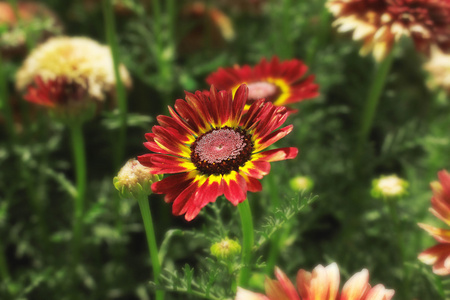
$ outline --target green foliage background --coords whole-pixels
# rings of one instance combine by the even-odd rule
[[[395,299],[444,299],[450,284],[432,273],[430,268],[417,260],[417,254],[436,242],[416,225],[421,222],[443,227],[428,211],[431,197],[430,182],[437,180],[437,171],[444,169],[450,170],[450,101],[445,92],[426,88],[429,75],[421,69],[426,58],[417,53],[409,39],[402,40],[396,48],[394,61],[359,168],[353,168],[357,134],[368,89],[372,81],[376,65],[372,58],[358,56],[360,44],[352,41],[350,36],[339,34],[331,27],[332,17],[324,7],[324,1],[268,1],[260,13],[241,12],[232,3],[207,1],[206,5],[218,5],[232,20],[236,36],[233,41],[217,46],[208,25],[201,38],[203,43],[193,52],[186,45],[186,35],[203,19],[191,20],[178,17],[187,1],[160,1],[162,11],[159,22],[151,2],[122,1],[132,9],[128,16],[116,15],[120,58],[131,72],[134,83],[127,95],[128,109],[126,156],[118,165],[113,160],[117,129],[120,125],[119,113],[108,108],[84,126],[88,165],[88,187],[81,264],[71,267],[71,228],[73,211],[74,173],[67,128],[48,118],[44,112],[23,101],[13,88],[15,72],[23,59],[2,60],[1,68],[6,78],[8,92],[15,102],[17,136],[12,140],[1,123],[0,156],[0,248],[5,260],[1,272],[0,299],[152,299],[151,270],[142,222],[136,202],[120,199],[111,181],[126,159],[148,152],[142,145],[145,133],[150,131],[157,115],[167,113],[166,107],[189,91],[208,89],[205,77],[218,68],[237,64],[256,64],[263,57],[298,58],[304,60],[320,87],[320,97],[297,104],[298,113],[289,117],[287,123],[294,123],[294,131],[276,146],[297,146],[301,152],[295,160],[274,163],[269,175],[262,180],[263,192],[249,195],[259,243],[256,252],[250,289],[261,292],[265,274],[273,278],[273,270],[267,270],[265,264],[270,249],[268,240],[274,227],[285,234],[278,247],[279,255],[275,263],[293,279],[299,268],[310,270],[319,264],[339,263],[342,282],[363,268],[369,269],[371,285],[381,283],[396,290]],[[223,198],[205,208],[197,219],[189,223],[171,214],[171,207],[157,195],[150,195],[150,201],[158,243],[162,244],[164,281],[159,287],[167,290],[166,299],[235,298],[230,288],[233,275],[209,253],[210,246],[226,236],[239,240],[241,236],[239,217],[235,208]],[[87,36],[106,43],[101,3],[94,3],[93,9],[87,11],[83,1],[43,1],[59,15],[69,36]],[[396,235],[395,225],[385,202],[370,196],[371,179],[395,173],[410,182],[409,194],[398,201],[399,226],[403,234]],[[289,189],[288,180],[297,175],[308,175],[316,182],[310,194],[301,195]],[[273,198],[282,204],[280,209],[271,208]],[[399,251],[400,244],[405,250],[403,260]]]

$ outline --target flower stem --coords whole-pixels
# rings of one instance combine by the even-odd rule
[[[394,54],[394,49],[391,50],[387,57],[379,64],[375,74],[375,77],[369,89],[369,91],[361,121],[360,132],[359,132],[355,158],[356,160],[356,164],[358,164],[367,141],[369,133],[372,127],[375,114],[379,101],[380,97],[385,85],[387,77],[389,73],[393,60]]]
[[[15,134],[13,116],[9,100],[8,86],[7,81],[6,75],[4,71],[1,53],[0,54],[0,110],[3,111],[3,114],[6,121],[8,133],[13,141],[15,138]]]
[[[403,281],[403,292],[405,297],[410,295],[406,295],[409,291],[409,273],[407,269],[405,254],[405,250],[403,242],[404,242],[403,237],[403,233],[398,215],[397,208],[397,202],[393,199],[388,199],[387,202],[390,215],[393,222],[394,228],[395,239],[397,240],[397,245],[401,262],[402,272],[403,278],[402,283]]]
[[[246,200],[238,205],[241,222],[243,238],[242,267],[239,276],[239,287],[246,287],[248,283],[250,276],[250,263],[252,254],[252,250],[254,242],[254,233],[252,216],[249,202],[250,201]]]
[[[103,12],[104,16],[107,40],[110,47],[113,61],[114,72],[116,84],[115,86],[120,116],[120,126],[117,144],[115,154],[115,165],[117,169],[121,165],[125,150],[126,131],[127,121],[127,105],[126,94],[124,86],[120,76],[119,66],[120,64],[118,44],[116,37],[115,26],[115,22],[112,4],[111,5],[111,0],[103,0]]]
[[[83,219],[85,202],[86,184],[87,177],[86,172],[86,162],[84,140],[82,132],[82,123],[72,123],[70,127],[75,167],[76,177],[77,195],[75,201],[73,232],[73,236],[74,266],[76,266],[78,262],[80,254],[80,244],[83,228]]]
[[[270,240],[270,247],[268,257],[266,263],[266,274],[269,275],[273,274],[273,272],[279,253],[279,248],[283,232],[279,231],[281,232],[276,232]],[[269,194],[273,211],[277,210],[280,206],[280,201],[278,195],[278,187],[275,176],[267,176],[269,190]]]
[[[150,259],[152,264],[153,270],[154,280],[156,284],[158,284],[161,271],[161,266],[158,255],[158,249],[155,236],[152,218],[149,203],[148,196],[139,196],[137,200],[139,205],[143,221],[149,250]],[[164,300],[164,292],[160,290],[156,290],[156,300]]]
[[[281,57],[285,59],[288,59],[293,57],[293,46],[291,38],[292,33],[291,26],[290,27],[292,20],[291,16],[292,10],[292,5],[291,0],[284,0],[282,6],[283,4],[282,19],[282,34],[278,36],[283,37],[282,45],[284,45],[280,48],[281,52]]]

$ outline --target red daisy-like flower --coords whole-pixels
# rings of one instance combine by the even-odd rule
[[[63,107],[68,105],[74,101],[78,101],[84,97],[86,93],[85,89],[76,83],[74,82],[69,82],[65,77],[59,77],[55,79],[51,79],[44,82],[40,76],[36,76],[35,79],[35,86],[29,86],[27,93],[24,97],[24,99],[30,102],[49,107]]]
[[[207,77],[207,83],[215,86],[221,90],[232,90],[233,95],[239,86],[244,83],[248,85],[249,93],[247,103],[249,105],[259,99],[263,98],[277,106],[283,106],[319,96],[318,89],[318,85],[313,82],[315,77],[312,75],[304,78],[308,68],[302,61],[295,59],[281,62],[275,55],[269,63],[265,58],[261,59],[260,63],[252,68],[248,65],[240,66],[236,65],[230,68],[221,68]]]
[[[438,228],[425,224],[419,223],[418,225],[425,230],[437,240],[440,243],[420,253],[418,258],[423,262],[430,265],[433,265],[433,272],[438,275],[450,275],[450,230]],[[433,215],[434,215],[443,221],[448,225],[450,225],[450,174],[445,170],[438,173],[439,182],[430,183],[433,190],[433,196],[431,200],[432,207],[430,209]]]
[[[243,85],[237,89],[233,100],[232,93],[225,91],[218,91],[212,86],[209,93],[198,91],[194,94],[186,92],[186,101],[179,99],[175,102],[174,109],[169,106],[170,116],[157,116],[159,125],[152,127],[152,133],[147,133],[145,147],[156,153],[147,154],[137,157],[140,163],[150,168],[152,174],[174,174],[152,184],[153,193],[165,194],[165,201],[173,204],[173,215],[184,215],[188,221],[196,217],[201,209],[210,202],[214,202],[218,196],[223,195],[235,206],[246,199],[247,191],[256,192],[262,189],[259,179],[268,174],[270,169],[270,162],[295,158],[298,152],[297,148],[291,147],[262,151],[292,131],[292,125],[278,129],[285,121],[288,115],[285,107],[278,107],[269,102],[260,100],[253,103],[245,115],[244,108],[249,94],[247,86]]]
[[[353,40],[363,40],[364,44],[360,54],[366,55],[373,50],[374,57],[380,62],[389,53],[395,40],[398,40],[402,36],[410,36],[413,40],[417,49],[422,52],[429,54],[431,45],[435,44],[442,50],[446,52],[450,51],[450,0],[328,0],[327,6],[337,19],[333,24],[339,27],[339,31],[344,32],[353,31]]]

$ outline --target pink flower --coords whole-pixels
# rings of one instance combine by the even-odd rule
[[[288,278],[280,269],[276,268],[275,273],[277,280],[266,279],[265,285],[266,295],[251,292],[239,287],[237,293],[235,300],[390,300],[394,294],[393,290],[386,289],[383,285],[379,284],[373,287],[368,283],[369,274],[366,268],[354,275],[345,283],[341,292],[339,292],[340,276],[338,267],[336,263],[332,263],[326,267],[319,265],[311,273],[301,269],[297,273],[297,290]]]
[[[450,275],[450,230],[441,229],[425,224],[419,223],[418,225],[425,230],[437,240],[440,244],[434,246],[420,253],[418,257],[421,261],[429,265],[433,265],[433,272],[438,275]],[[433,196],[431,200],[432,207],[430,209],[431,213],[443,221],[448,225],[450,225],[450,174],[444,170],[438,173],[439,181],[441,182],[434,182],[430,184],[433,191]]]

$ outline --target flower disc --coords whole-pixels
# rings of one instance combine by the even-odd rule
[[[274,102],[280,95],[282,91],[281,90],[278,86],[272,83],[268,82],[259,81],[257,82],[248,83],[249,93],[248,100],[248,104],[250,104],[256,101],[256,100],[264,98],[267,101]]]
[[[201,173],[211,175],[227,174],[234,170],[234,171],[238,171],[240,166],[242,166],[250,159],[253,148],[253,144],[250,135],[246,134],[242,129],[234,129],[227,127],[219,129],[214,129],[209,132],[202,135],[191,145],[191,159],[194,164]]]

